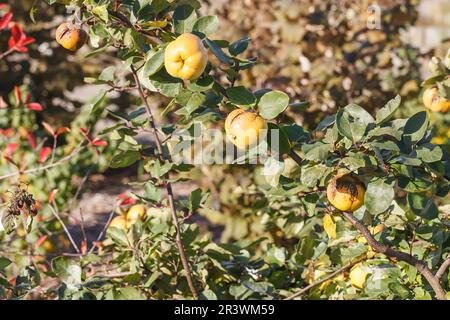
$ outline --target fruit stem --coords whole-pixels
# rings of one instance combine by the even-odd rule
[[[194,298],[198,300],[198,294],[193,281],[191,269],[188,261],[182,241],[180,227],[176,212],[174,197],[172,186],[171,182],[167,182],[166,186],[167,195],[172,215],[172,219],[176,230],[176,238],[175,240],[177,245],[180,258],[182,262],[189,288]],[[159,155],[160,160],[163,162],[167,161],[171,161],[170,154],[165,160],[162,144],[159,136],[157,131],[153,115],[151,109],[145,96],[138,76],[136,70],[132,64],[131,68],[135,82],[137,86],[140,97],[144,104],[149,120],[150,127],[155,139],[156,144]],[[165,179],[169,179],[169,173],[165,173]]]

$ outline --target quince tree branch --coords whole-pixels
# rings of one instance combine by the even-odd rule
[[[362,234],[374,251],[381,253],[391,258],[394,258],[407,263],[415,267],[429,283],[436,295],[436,298],[440,300],[446,300],[446,291],[442,288],[438,274],[434,275],[428,267],[424,261],[419,260],[413,256],[404,252],[396,251],[389,247],[375,240],[373,236],[367,228],[359,220],[354,217],[352,213],[346,212],[342,212],[342,213],[346,220],[350,222],[353,226],[356,229]]]
[[[176,212],[173,190],[172,185],[169,181],[165,184],[168,197],[169,205],[171,210],[173,223],[176,229],[176,239],[175,239],[182,264],[184,269],[187,282],[191,292],[194,298],[197,299],[198,295],[192,278],[192,274],[191,270],[185,251],[182,241],[180,227]],[[135,68],[132,65],[131,67],[134,79],[138,89],[139,94],[145,106],[151,130],[154,136],[159,156],[161,162],[171,161],[170,156],[166,159],[165,159],[163,151],[163,147],[157,130],[152,112],[144,93],[143,89],[138,76]],[[166,181],[169,177],[169,173],[166,173],[165,177]]]

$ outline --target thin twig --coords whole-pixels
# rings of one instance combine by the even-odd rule
[[[80,183],[75,194],[74,195],[70,200],[69,208],[72,210],[81,192],[82,188],[88,179],[92,170],[92,168],[89,168],[87,172]]]
[[[4,58],[8,55],[12,53],[14,50],[15,49],[10,49],[6,51],[5,52],[0,54],[0,60]]]
[[[176,212],[174,197],[172,186],[171,182],[166,182],[166,189],[168,197],[169,205],[171,209],[172,214],[172,218],[176,231],[176,242],[185,273],[186,279],[188,283],[189,288],[194,298],[196,299],[198,298],[198,294],[193,281],[191,269],[188,261],[182,241],[180,227]],[[157,148],[161,162],[167,161],[171,161],[170,156],[168,156],[168,159],[165,159],[162,144],[159,135],[157,131],[154,119],[152,112],[144,93],[138,76],[136,70],[132,64],[131,67],[134,79],[138,88],[138,91],[142,101],[144,103],[145,107],[149,120],[150,127],[153,133],[157,147]],[[168,179],[170,174],[166,173],[165,178]]]
[[[359,258],[354,261],[349,263],[332,273],[314,282],[307,286],[290,296],[284,299],[285,300],[291,300],[295,298],[300,296],[311,289],[312,288],[325,282],[344,272],[355,265],[367,259],[367,255],[363,255],[365,256]]]
[[[117,208],[117,204],[112,211],[110,213],[108,217],[108,219],[102,230],[99,234],[97,238],[93,243],[89,251],[88,250],[88,254],[91,254],[94,250],[96,246],[95,243],[100,241],[104,234],[112,219]]]
[[[78,254],[80,254],[80,251],[74,240],[66,226],[53,206],[54,205],[49,205],[50,209],[52,213],[55,217],[61,224],[72,245]]]
[[[159,38],[154,36],[151,32],[144,30],[138,26],[133,24],[128,18],[119,12],[111,10],[108,10],[108,13],[115,18],[119,20],[127,27],[131,28],[137,32],[142,34],[146,37],[152,42],[157,45],[161,44],[162,42]]]
[[[93,275],[93,277],[108,278],[119,278],[128,276],[134,274],[134,272],[122,272],[118,273],[102,274],[97,274]]]
[[[446,293],[444,289],[443,289],[437,276],[435,276],[427,266],[424,261],[419,260],[413,256],[403,252],[393,250],[393,249],[375,240],[373,236],[370,232],[359,220],[354,217],[352,213],[346,212],[342,212],[343,216],[362,234],[374,251],[381,253],[389,257],[398,259],[407,263],[415,267],[424,277],[428,282],[432,288],[436,295],[436,298],[440,300],[446,300]]]
[[[50,164],[53,164],[55,156],[57,145],[57,135],[53,135],[53,146],[52,151]]]
[[[18,175],[25,174],[35,173],[41,171],[60,165],[69,160],[74,156],[80,152],[83,149],[87,147],[85,146],[81,147],[79,147],[75,148],[73,152],[65,157],[53,163],[48,165],[30,169],[26,170],[21,170],[1,176],[0,175],[0,180],[2,180],[13,177]],[[78,145],[81,146],[82,142]]]
[[[85,222],[82,208],[80,206],[80,214],[81,222],[80,224],[83,237],[82,248],[86,248],[87,244],[87,239],[85,229]],[[85,251],[84,253],[82,249],[82,252],[84,255]]]

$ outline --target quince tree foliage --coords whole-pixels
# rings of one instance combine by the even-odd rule
[[[143,188],[132,196],[148,207],[147,214],[132,223],[110,226],[106,232],[106,239],[90,251],[75,257],[57,257],[52,262],[52,274],[62,280],[58,292],[59,298],[119,299],[165,299],[169,298],[232,299],[264,298],[269,299],[319,298],[338,299],[372,298],[377,299],[445,299],[449,288],[446,266],[449,258],[449,213],[448,198],[450,171],[446,147],[430,143],[433,136],[428,113],[425,109],[405,119],[395,118],[396,111],[402,107],[401,96],[391,97],[373,115],[357,104],[342,105],[337,113],[324,118],[315,129],[308,131],[297,123],[283,121],[283,114],[288,108],[308,112],[306,102],[291,101],[286,93],[268,88],[252,90],[239,84],[239,73],[258,64],[256,57],[245,58],[245,52],[252,44],[248,37],[229,42],[220,39],[221,28],[220,19],[215,16],[199,16],[200,1],[134,0],[121,1],[89,0],[60,1],[45,0],[52,5],[63,3],[77,9],[74,14],[88,34],[91,51],[86,58],[95,59],[100,53],[116,60],[95,79],[86,79],[91,83],[106,85],[108,90],[134,90],[137,105],[128,113],[105,109],[117,122],[101,132],[117,142],[116,154],[109,165],[113,168],[125,168],[139,163],[147,175],[132,184]],[[246,165],[254,170],[254,177],[239,191],[248,204],[235,213],[236,222],[244,216],[255,216],[257,227],[241,232],[254,234],[235,242],[219,243],[213,234],[201,228],[197,217],[220,219],[220,213],[214,208],[213,189],[196,189],[184,198],[177,196],[177,186],[187,180],[195,179],[195,165],[175,162],[177,143],[195,142],[195,127],[223,129],[226,116],[238,108],[255,115],[269,133],[261,143],[266,145],[265,152],[254,146],[231,166]],[[182,54],[171,60],[171,71],[167,70],[165,63],[171,44],[184,34],[195,35],[193,54],[204,51],[208,56],[206,66],[202,55],[198,66]],[[177,77],[177,63],[190,68],[202,67],[202,72],[185,72],[186,77]],[[154,95],[167,102],[165,110],[155,110],[149,101]],[[358,205],[341,206],[352,210],[340,211],[336,202],[358,200]],[[141,132],[150,134],[153,144],[145,143],[138,137]],[[277,141],[270,138],[272,130],[278,132]],[[439,87],[448,87],[441,75]],[[233,136],[241,134],[240,128],[233,128]],[[347,194],[336,201],[335,195]],[[250,162],[259,155],[259,163]],[[448,77],[448,65],[443,70]]]

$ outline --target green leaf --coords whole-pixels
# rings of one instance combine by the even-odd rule
[[[317,165],[315,166],[302,168],[301,175],[301,183],[308,187],[313,187],[317,186],[322,177],[326,175],[327,171],[329,171],[329,169],[325,166],[321,165]]]
[[[154,271],[151,276],[144,282],[143,286],[146,288],[151,288],[153,284],[162,274],[162,272],[158,271]]]
[[[425,135],[427,131],[429,122],[428,117],[426,111],[422,111],[415,114],[410,118],[407,121],[404,128],[403,139],[407,144],[414,144],[420,141]]]
[[[305,141],[309,139],[309,134],[308,132],[304,130],[304,128],[294,123],[292,124],[283,124],[279,127],[287,134],[289,141],[294,144],[297,142],[301,141]]]
[[[375,127],[374,129],[370,130],[367,134],[366,139],[369,140],[373,138],[376,138],[386,136],[394,137],[395,139],[400,141],[402,136],[402,132],[401,132],[397,129],[393,127]]]
[[[355,123],[364,123],[365,125],[369,125],[370,123],[374,123],[374,118],[364,109],[358,105],[354,104],[349,104],[344,108],[350,115],[354,120]]]
[[[112,168],[118,168],[127,167],[133,164],[140,159],[140,152],[136,151],[129,150],[118,154],[111,159],[110,166]]]
[[[318,162],[327,160],[329,154],[331,150],[331,148],[330,144],[327,144],[320,141],[319,141],[312,144],[305,144],[302,146],[302,150],[305,154],[305,159],[312,161]]]
[[[207,290],[209,289],[205,290],[200,293],[200,297],[203,299],[208,300],[218,300],[217,295],[211,290]]]
[[[157,202],[158,202],[161,200],[162,196],[162,191],[158,188],[154,186],[151,182],[147,182],[144,186],[144,198],[150,201]]]
[[[420,146],[415,150],[413,152],[411,155],[412,157],[416,157],[427,163],[431,163],[442,160],[443,154],[442,147],[427,143]]]
[[[375,147],[380,150],[385,150],[392,151],[396,153],[400,152],[400,149],[398,145],[394,142],[389,140],[384,140],[386,141],[379,142],[377,141],[369,143],[369,147]]]
[[[344,165],[350,170],[352,171],[356,171],[358,169],[366,166],[366,162],[364,158],[361,156],[357,155],[353,155],[353,156],[346,157],[341,160]]]
[[[129,246],[129,244],[126,232],[123,229],[115,227],[108,227],[107,232],[106,231],[107,236],[111,238],[117,245],[127,247]]]
[[[434,197],[430,197],[425,193],[408,193],[407,198],[408,204],[411,209],[413,213],[421,217],[429,220],[437,218],[439,213],[437,208],[433,201],[434,201]]]
[[[339,133],[353,142],[360,141],[365,134],[367,129],[370,124],[374,123],[374,119],[369,113],[359,106],[354,104],[351,104],[342,109],[338,113],[336,119],[337,126]]]
[[[228,65],[233,65],[234,62],[232,58],[225,54],[218,44],[214,41],[210,40],[207,38],[205,38],[205,42],[210,49],[211,51],[220,61],[221,62]]]
[[[104,4],[104,5],[94,7],[91,11],[94,14],[107,23],[109,21],[109,17],[107,7],[108,9],[108,4]]]
[[[316,131],[321,131],[335,124],[336,120],[336,115],[331,115],[326,117],[318,124],[318,126],[313,130]]]
[[[289,107],[293,109],[295,109],[295,111],[303,111],[310,107],[310,103],[307,101],[303,101],[305,102],[298,102],[289,104]]]
[[[284,264],[286,260],[286,249],[284,248],[279,248],[274,246],[268,250],[267,253],[267,261],[272,264],[275,264],[280,266],[284,265]]]
[[[130,121],[135,119],[140,116],[146,113],[146,111],[145,107],[141,107],[133,111],[126,116],[126,120]]]
[[[4,257],[0,257],[0,270],[3,270],[11,264],[12,262],[8,259]]]
[[[291,149],[291,146],[288,135],[286,133],[282,128],[277,125],[272,123],[268,123],[268,135],[267,140],[270,150],[273,155],[281,155],[289,153]]]
[[[218,29],[219,25],[219,20],[217,16],[203,16],[196,21],[193,27],[193,31],[199,32],[205,35],[206,36],[208,36],[214,33]]]
[[[421,86],[424,87],[428,87],[433,85],[444,80],[446,77],[446,75],[445,74],[441,74],[439,75],[433,76],[429,78],[422,82]]]
[[[268,120],[271,120],[275,118],[280,114],[285,111],[289,104],[289,97],[286,93],[279,91],[271,91],[264,94],[261,98],[258,104],[258,109],[262,117]]]
[[[200,188],[198,188],[190,193],[189,198],[189,206],[188,208],[190,212],[191,213],[200,208],[202,197],[202,192]]]
[[[393,185],[379,178],[369,183],[366,190],[364,203],[367,209],[371,214],[376,215],[385,212],[390,206],[393,200],[395,195]]]
[[[430,176],[419,169],[414,169],[405,165],[394,165],[396,169],[401,171],[397,178],[398,180],[398,186],[408,192],[419,192],[431,189],[433,187],[433,183]]]
[[[150,172],[152,177],[157,178],[159,178],[163,176],[167,173],[172,169],[173,164],[169,162],[162,164],[161,163],[159,159],[157,159],[152,167]]]
[[[153,75],[159,71],[164,65],[164,54],[165,50],[162,49],[148,56],[143,68],[144,68],[143,73],[145,76],[149,77]]]
[[[92,103],[90,104],[91,108],[90,114],[89,115],[95,118],[98,118],[103,112],[106,105],[104,102],[105,102],[107,92],[105,91],[101,91],[94,99]]]
[[[401,103],[401,96],[397,95],[394,99],[390,100],[384,107],[377,111],[376,116],[376,124],[380,125],[390,120],[395,112],[397,110]]]
[[[119,288],[114,294],[115,301],[116,300],[147,300],[146,296],[138,289],[133,287],[125,287],[123,288]]]
[[[228,96],[231,102],[237,105],[244,106],[251,106],[255,105],[256,101],[256,99],[255,95],[244,87],[243,86],[239,86],[237,87],[233,87],[226,90]]]
[[[234,56],[236,56],[240,54],[245,51],[248,47],[250,40],[249,36],[236,41],[230,44],[229,49],[230,54]]]
[[[270,185],[275,187],[278,185],[280,177],[282,174],[285,167],[285,165],[283,161],[279,161],[272,157],[270,157],[265,161],[263,169],[263,174],[265,179]]]
[[[113,82],[115,78],[114,75],[115,69],[117,69],[113,66],[109,66],[111,67],[108,67],[102,71],[98,78],[99,81],[106,82]]]
[[[175,78],[169,75],[165,69],[166,68],[162,68],[161,70],[151,76],[150,75],[149,83],[144,83],[148,89],[152,91],[156,91],[168,97],[174,97],[178,95],[182,89],[183,85],[183,81],[181,79]],[[149,84],[151,85],[149,88]]]
[[[70,258],[60,256],[52,260],[52,264],[51,262],[53,272],[63,281],[70,290],[76,290],[81,287],[82,281],[81,276],[82,270],[80,264],[73,259],[68,259]]]
[[[187,87],[188,90],[193,91],[200,92],[204,92],[209,90],[213,88],[214,84],[214,79],[210,76],[207,76],[200,78],[194,82],[190,82]]]
[[[183,5],[176,8],[173,14],[174,32],[181,34],[191,32],[194,25],[197,19],[197,16],[194,8],[188,5]]]
[[[187,90],[183,90],[180,94],[176,96],[176,102],[181,105],[185,107],[181,109],[180,109],[175,113],[177,114],[187,116],[191,115],[194,112],[200,107],[205,100],[205,95],[199,92],[191,92]]]

